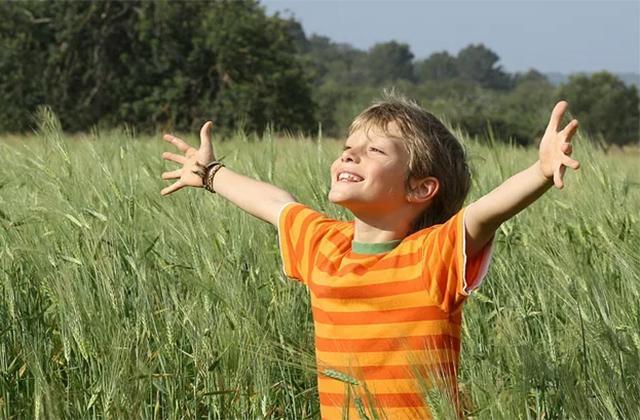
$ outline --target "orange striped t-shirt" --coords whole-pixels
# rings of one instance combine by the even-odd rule
[[[302,282],[309,288],[314,322],[319,399],[323,419],[343,418],[346,414],[355,419],[377,413],[380,418],[421,419],[430,417],[424,391],[436,389],[457,408],[457,388],[456,375],[459,357],[462,304],[471,290],[477,287],[486,273],[491,254],[490,243],[473,259],[467,260],[465,253],[464,208],[444,224],[432,226],[409,235],[390,251],[373,254],[356,253],[352,247],[355,224],[331,219],[299,203],[292,202],[285,205],[281,211],[278,223],[279,246],[285,275]]]

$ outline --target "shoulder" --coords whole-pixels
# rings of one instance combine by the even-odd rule
[[[443,245],[447,242],[452,241],[456,238],[464,236],[464,218],[466,207],[464,207],[456,212],[456,213],[444,222],[426,227],[415,232],[407,236],[403,241],[415,246],[422,246],[429,245],[433,243]]]
[[[352,222],[346,222],[335,219],[304,204],[297,202],[290,202],[283,205],[280,211],[279,218],[279,227],[282,229],[290,229],[294,228],[306,230],[311,229],[318,231],[323,231],[336,230],[342,232],[349,231],[352,227]]]

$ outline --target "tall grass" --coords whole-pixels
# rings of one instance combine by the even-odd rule
[[[166,146],[158,138],[140,138],[127,130],[70,138],[63,135],[54,117],[43,112],[39,132],[27,139],[0,140],[0,418],[317,418],[318,404],[315,383],[312,324],[306,290],[282,277],[275,230],[203,190],[181,191],[166,198],[160,197],[160,173],[172,166],[159,159]],[[580,172],[568,174],[568,184],[564,191],[551,191],[529,209],[500,228],[494,260],[485,284],[465,306],[460,382],[466,414],[475,418],[634,418],[640,411],[640,250],[638,157],[604,155],[579,138],[575,154],[584,163]],[[326,201],[329,165],[342,143],[275,139],[268,134],[260,143],[241,136],[214,145],[229,167],[285,188],[306,204],[337,217],[349,216]],[[536,159],[535,151],[502,145],[487,147],[464,137],[474,171],[473,200]]]

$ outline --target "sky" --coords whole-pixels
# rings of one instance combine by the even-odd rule
[[[348,1],[310,0],[261,0],[269,15],[279,11],[281,16],[293,16],[302,23],[308,37],[312,33],[327,36],[335,42],[344,42],[365,50],[376,43],[394,40],[408,44],[416,58],[425,58],[433,52],[445,50],[455,55],[461,49],[471,43],[483,43],[501,58],[500,64],[509,72],[525,71],[531,68],[544,72],[556,72],[567,73],[606,70],[617,73],[628,72],[640,73],[640,1],[543,1],[539,0],[483,1],[390,1],[352,0]]]

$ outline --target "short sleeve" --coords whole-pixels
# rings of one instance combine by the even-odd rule
[[[318,212],[296,202],[291,202],[284,205],[280,212],[278,219],[278,240],[284,274],[288,277],[299,281],[305,284],[312,269],[315,256],[322,238],[337,221],[329,218]]]
[[[424,237],[423,249],[424,253],[425,268],[423,272],[425,283],[430,295],[442,309],[448,312],[455,311],[471,292],[479,287],[487,272],[491,260],[493,244],[493,238],[472,258],[468,258],[466,254],[466,232],[464,217],[466,208],[464,208],[445,223],[428,229]]]

